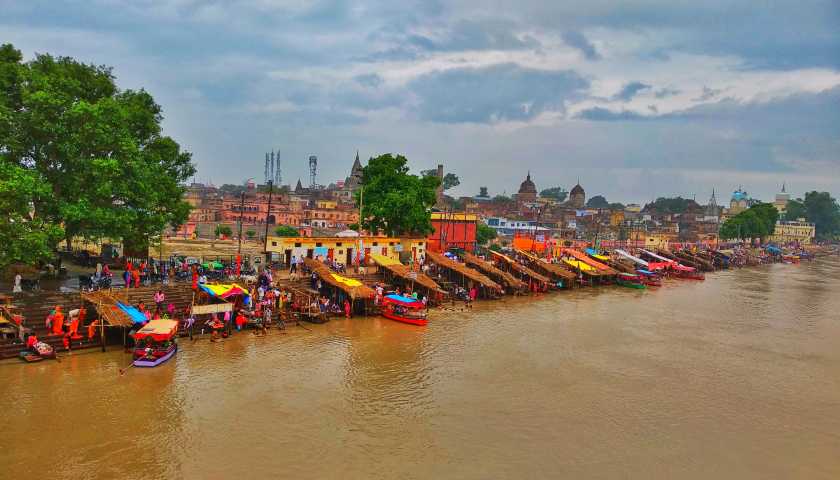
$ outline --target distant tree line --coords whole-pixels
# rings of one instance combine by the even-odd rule
[[[741,239],[758,238],[763,240],[774,232],[775,225],[779,217],[778,211],[774,205],[769,203],[760,203],[755,205],[727,220],[721,226],[719,232],[720,239]]]
[[[795,220],[803,218],[807,221],[815,224],[816,232],[816,236],[821,239],[826,239],[833,238],[840,235],[840,207],[835,199],[827,192],[821,192],[813,191],[805,194],[804,199],[799,199],[791,200],[786,204],[785,220]]]

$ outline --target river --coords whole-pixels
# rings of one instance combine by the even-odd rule
[[[659,290],[640,291],[611,287],[582,289],[534,298],[481,302],[471,311],[434,313],[426,329],[375,318],[340,320],[258,338],[246,333],[218,343],[184,340],[175,359],[158,368],[117,373],[130,359],[119,350],[76,352],[57,361],[26,365],[13,361],[0,363],[0,478],[220,479],[224,478],[808,478],[840,479],[840,261],[836,257],[798,265],[775,265],[709,274],[705,282],[669,281]]]

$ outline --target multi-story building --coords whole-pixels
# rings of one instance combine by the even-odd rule
[[[778,221],[775,226],[774,232],[770,239],[771,241],[783,244],[791,243],[808,244],[812,243],[815,236],[815,224],[804,221],[804,219],[800,219],[796,221]]]

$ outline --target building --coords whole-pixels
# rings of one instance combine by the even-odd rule
[[[796,221],[778,221],[775,226],[774,232],[770,239],[773,242],[784,244],[792,243],[807,244],[811,244],[815,236],[815,224],[804,221],[804,219],[800,219]]]
[[[759,202],[756,200],[749,197],[748,193],[739,186],[738,190],[734,191],[731,198],[728,213],[729,216],[733,216],[746,210]]]
[[[580,209],[584,208],[586,200],[585,192],[581,185],[578,182],[572,189],[569,194],[568,207],[576,209]]]
[[[533,232],[537,226],[537,222],[534,220],[523,220],[509,219],[505,217],[488,217],[485,221],[488,226],[496,230],[497,234],[505,236],[514,235],[516,232],[525,231]],[[541,227],[539,228],[543,230],[549,230]]]
[[[474,252],[476,240],[478,216],[473,214],[463,213],[431,212],[431,223],[435,231],[428,236],[428,249],[438,252],[442,252],[447,250],[452,247],[461,248],[470,252]]]
[[[705,210],[705,219],[710,221],[713,219],[716,221],[720,218],[721,210],[716,201],[716,196],[715,191],[713,188],[711,196]]]
[[[776,208],[780,215],[784,215],[786,212],[787,203],[789,202],[791,198],[790,194],[786,192],[786,185],[783,183],[781,190],[781,192],[775,195],[775,199],[773,203],[774,207]]]
[[[520,203],[532,203],[536,202],[537,198],[537,191],[535,183],[531,179],[529,171],[525,180],[521,184],[518,192],[515,196],[515,200]]]
[[[283,237],[269,236],[267,243],[267,252],[277,259],[288,265],[292,257],[299,258],[313,258],[322,257],[337,261],[346,265],[355,265],[361,259],[372,253],[382,255],[405,263],[425,258],[426,239],[420,238],[406,238],[367,236],[353,237]]]

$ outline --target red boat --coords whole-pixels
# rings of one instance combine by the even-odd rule
[[[643,269],[637,269],[637,273],[639,274],[641,281],[644,285],[652,287],[658,287],[662,286],[661,278],[659,274]]]
[[[685,266],[678,263],[672,266],[674,275],[677,279],[678,278],[693,280],[704,280],[705,278],[704,274],[692,267]]]
[[[422,326],[427,325],[426,308],[423,303],[413,298],[405,297],[393,294],[388,294],[383,299],[383,304],[382,315],[388,318],[399,322]]]

